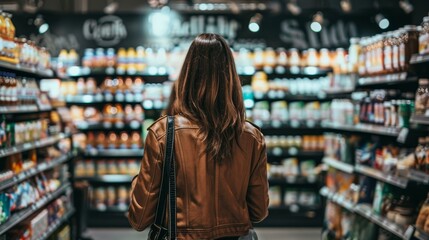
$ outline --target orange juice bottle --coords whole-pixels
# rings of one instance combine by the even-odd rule
[[[134,48],[128,48],[127,55],[128,68],[127,66],[128,71],[133,72],[137,71],[136,70],[136,52]]]
[[[125,71],[127,68],[127,53],[125,49],[124,48],[120,48],[118,51],[117,56],[117,65],[118,71]]]
[[[4,14],[0,9],[0,38],[3,38],[4,40],[6,33],[6,25],[4,15]]]
[[[15,37],[15,32],[16,30],[14,25],[11,19],[12,15],[13,14],[7,13],[6,14],[5,22],[6,26],[6,31],[7,37],[9,40],[13,40]]]

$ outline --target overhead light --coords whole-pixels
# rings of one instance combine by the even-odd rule
[[[294,15],[299,15],[301,12],[301,8],[298,6],[297,1],[298,0],[289,0],[289,1],[286,5],[286,6],[288,10],[289,11]]]
[[[352,6],[350,0],[341,0],[340,3],[341,9],[346,13],[348,13],[352,10]]]
[[[322,25],[324,20],[323,13],[320,11],[313,15],[313,20],[310,26],[311,30],[315,32],[320,32],[322,29]]]
[[[119,5],[118,2],[117,2],[113,0],[110,0],[112,1],[108,1],[110,2],[105,6],[104,11],[105,14],[113,14],[117,9]]]
[[[404,10],[405,13],[409,14],[414,10],[414,6],[408,1],[410,0],[400,0],[399,3],[400,7]]]
[[[42,34],[48,31],[49,27],[48,23],[42,23],[44,24],[40,25],[39,29],[39,33]]]
[[[260,25],[259,25],[262,19],[262,15],[258,13],[251,17],[251,18],[249,22],[249,23],[248,27],[251,32],[258,32],[260,29]]]
[[[390,21],[382,14],[380,13],[375,16],[375,19],[378,25],[381,29],[387,29],[389,27],[390,23]]]

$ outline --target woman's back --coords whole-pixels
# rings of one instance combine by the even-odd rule
[[[239,145],[233,144],[232,159],[225,159],[221,162],[207,159],[205,143],[198,134],[199,127],[180,115],[175,115],[175,150],[177,197],[177,215],[178,239],[214,239],[229,236],[236,236],[245,235],[251,227],[251,222],[259,222],[267,216],[268,201],[266,175],[266,160],[264,139],[259,130],[251,124],[246,121],[243,133],[239,139]],[[157,152],[159,162],[154,170],[151,166],[146,166],[148,170],[160,172],[165,146],[166,118],[164,117],[155,122],[149,129],[148,139],[152,144],[146,148],[153,153]],[[146,206],[139,206],[139,209],[134,209],[136,223],[130,214],[130,221],[135,229],[143,229],[153,222],[153,213],[143,210],[156,204],[157,194],[153,193],[146,201]],[[152,181],[138,182],[147,186],[137,186],[135,187],[149,190],[151,183],[158,182],[157,178]],[[149,181],[151,176],[143,177]],[[137,221],[140,216],[141,222]],[[154,173],[148,171],[147,174]],[[147,213],[143,216],[139,214]]]

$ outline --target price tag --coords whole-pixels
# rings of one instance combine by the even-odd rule
[[[409,129],[407,128],[402,128],[399,133],[397,138],[397,142],[402,143],[406,143],[407,135],[408,137]]]

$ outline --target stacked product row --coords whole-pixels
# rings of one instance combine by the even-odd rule
[[[50,69],[50,54],[47,50],[36,45],[35,42],[26,40],[25,38],[16,38],[15,33],[16,29],[11,19],[12,18],[12,14],[4,12],[0,12],[0,27],[2,30],[0,34],[0,39],[2,43],[0,46],[0,61],[7,62],[13,64],[17,64],[39,70],[46,70]]]
[[[140,161],[131,159],[129,160],[117,160],[119,161],[111,160],[90,160],[80,161],[76,162],[75,171],[75,177],[89,177],[112,174],[116,174],[134,176],[139,172],[140,167],[139,169]]]

